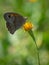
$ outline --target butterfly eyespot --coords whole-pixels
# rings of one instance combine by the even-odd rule
[[[10,18],[13,17],[13,14],[11,14],[7,16]]]
[[[12,16],[8,15],[9,18]]]

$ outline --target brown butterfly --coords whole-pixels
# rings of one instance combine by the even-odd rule
[[[18,29],[26,22],[26,18],[25,18],[19,14],[18,13],[8,12],[4,14],[4,18],[6,21],[6,25],[8,29],[8,31],[12,34]]]

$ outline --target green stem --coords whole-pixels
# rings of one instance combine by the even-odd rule
[[[39,53],[39,49],[36,43],[36,41],[32,30],[29,30],[28,32],[34,41],[36,46],[38,58],[38,65],[40,65],[40,60]]]
[[[37,52],[38,58],[38,64],[40,65],[40,60],[39,53],[39,49],[36,43]]]

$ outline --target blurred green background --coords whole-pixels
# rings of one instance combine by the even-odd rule
[[[18,13],[24,16],[24,17],[28,17],[28,21],[29,21],[33,22],[31,23],[34,24],[35,28],[34,33],[38,47],[39,47],[40,55],[40,61],[41,65],[49,65],[49,0],[35,0],[35,3],[34,0],[30,1],[32,0],[0,0],[0,65],[38,65],[37,52],[35,44],[31,37],[28,33],[28,32],[25,31],[21,28],[18,30],[12,35],[10,34],[6,27],[6,23],[3,16],[5,14],[3,13],[9,12],[13,12]]]

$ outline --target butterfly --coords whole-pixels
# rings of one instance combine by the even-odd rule
[[[21,15],[17,13],[9,12],[8,12],[4,14],[4,18],[6,21],[6,25],[8,29],[8,30],[11,34],[15,34],[13,33],[18,29],[25,23],[27,18],[25,18]]]

